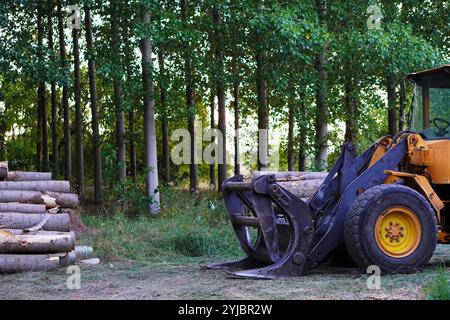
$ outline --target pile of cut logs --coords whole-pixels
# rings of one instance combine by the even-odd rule
[[[53,181],[51,173],[43,172],[31,172],[9,171],[7,162],[0,162],[0,273],[10,273],[28,271],[46,271],[73,264],[76,259],[77,255],[90,254],[93,248],[79,247],[75,250],[76,235],[71,229],[71,219],[69,210],[77,207],[79,202],[76,194],[70,193],[70,183],[66,181]]]

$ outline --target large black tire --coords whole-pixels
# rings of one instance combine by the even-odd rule
[[[363,272],[366,272],[368,266],[375,265],[379,266],[383,273],[409,273],[422,268],[429,261],[433,254],[436,246],[438,233],[436,216],[428,201],[418,192],[405,186],[399,185],[388,184],[374,187],[359,195],[351,207],[346,217],[344,234],[346,247],[350,255],[356,264],[360,267]],[[378,245],[375,238],[375,228],[376,222],[379,216],[388,209],[395,206],[400,206],[405,207],[412,211],[415,215],[420,224],[421,233],[420,241],[414,251],[403,257],[393,257],[385,253]]]

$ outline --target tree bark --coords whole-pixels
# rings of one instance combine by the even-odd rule
[[[210,113],[210,126],[211,130],[216,129],[215,110],[215,105],[216,91],[214,87],[215,86],[211,84],[209,97]],[[209,169],[209,175],[210,185],[214,190],[216,187],[216,169],[215,171],[216,165],[215,161],[214,163],[210,164]],[[215,143],[215,138],[213,135],[211,142],[211,143]]]
[[[161,117],[162,141],[162,160],[163,164],[162,168],[163,174],[163,179],[167,184],[170,180],[170,166],[169,143],[169,132],[167,110],[166,100],[165,67],[165,50],[163,44],[159,49],[158,55],[158,59],[160,75],[160,95]]]
[[[71,152],[71,137],[70,120],[69,97],[69,91],[66,77],[64,76],[63,82],[62,97],[63,116],[64,128],[64,174],[65,180],[70,180],[72,175]],[[61,0],[57,0],[58,29],[59,31],[59,40],[60,54],[61,66],[64,73],[66,70],[66,54],[64,32],[64,22],[62,12],[62,7]]]
[[[70,185],[69,181],[57,181],[53,180],[51,181],[0,181],[0,190],[13,190],[36,191],[45,192],[47,191],[68,193],[70,192]]]
[[[389,134],[392,135],[396,135],[398,132],[398,126],[397,128],[398,120],[396,104],[397,101],[396,84],[395,80],[393,76],[388,76],[386,80],[387,95],[388,107],[388,126]]]
[[[46,107],[46,93],[45,86],[44,75],[40,74],[39,76],[37,96],[38,97],[37,106],[37,132],[36,139],[37,137],[36,150],[36,166],[37,170],[41,170],[42,163],[41,161],[45,162],[44,157],[43,146],[45,143],[43,140],[46,129],[44,114]],[[37,30],[38,52],[38,59],[40,63],[43,63],[43,36],[44,32],[43,19],[43,13],[42,2],[40,1],[36,3],[37,7]]]
[[[345,125],[346,123],[345,130],[345,141],[355,143],[356,141],[356,107],[357,109],[354,89],[352,82],[351,75],[347,75],[345,86],[345,98],[346,118]]]
[[[294,171],[294,136],[293,138],[294,132],[294,116],[293,105],[289,104],[288,124],[288,171]]]
[[[135,180],[137,179],[137,166],[136,151],[135,142],[136,138],[135,125],[135,114],[134,97],[128,96],[128,98],[130,101],[130,108],[128,111],[128,130],[129,152],[129,159],[130,169],[129,173],[132,179]],[[132,68],[133,50],[132,45],[130,39],[130,32],[131,24],[130,20],[131,16],[131,11],[128,11],[129,7],[124,9],[127,10],[126,14],[130,16],[126,20],[126,24],[124,28],[125,58],[125,66],[127,77],[127,81],[129,84],[132,80]]]
[[[304,180],[284,182],[279,182],[280,185],[285,188],[299,199],[305,198],[309,198],[314,195],[314,194],[322,183],[323,183],[324,179],[316,179],[312,180]]]
[[[12,229],[25,229],[30,228],[40,223],[44,218],[46,214],[32,214],[10,213],[0,212],[0,224],[3,228]],[[46,231],[51,231],[70,232],[70,218],[69,214],[63,213],[61,214],[51,214],[42,229]]]
[[[76,126],[76,146],[77,180],[77,192],[82,198],[84,195],[84,157],[83,134],[83,125],[81,99],[81,80],[80,67],[79,44],[79,30],[75,28],[72,31],[73,44],[74,66],[74,90]]]
[[[0,93],[0,102],[4,102],[4,109],[0,114],[0,160],[7,160],[6,143],[6,137],[5,137],[7,129],[7,123],[6,118],[5,116],[8,110],[8,105]],[[0,180],[6,178],[5,173],[5,168],[1,168],[1,165],[0,168]]]
[[[118,24],[118,4],[117,0],[113,0],[111,3],[111,44],[115,57],[116,69],[113,76],[114,88],[114,101],[116,116],[116,138],[117,160],[118,171],[117,176],[118,180],[126,179],[125,140],[125,121],[123,108],[122,104],[123,86],[120,73],[121,73],[120,52],[119,42],[120,43]]]
[[[60,267],[64,267],[69,265],[68,260],[67,254],[61,255],[54,255],[50,254],[46,255],[28,255],[22,254],[18,255],[14,254],[0,254],[0,274],[8,274],[22,272],[49,271],[54,270]]]
[[[51,87],[51,124],[52,146],[52,168],[54,176],[58,177],[59,173],[59,161],[58,138],[58,120],[57,99],[56,82],[52,79],[50,83]],[[48,46],[50,50],[50,58],[52,63],[56,62],[55,61],[54,47],[53,30],[53,21],[52,23],[54,5],[52,0],[48,0],[48,8],[50,8],[47,16],[48,34]]]
[[[146,195],[153,198],[153,200],[149,207],[149,211],[153,214],[159,213],[160,207],[160,197],[158,189],[158,176],[157,153],[157,149],[155,123],[154,108],[152,70],[152,43],[149,35],[146,35],[141,41],[142,65],[142,80],[144,95],[144,99],[143,103],[144,107],[144,136],[145,146],[144,151],[145,157],[146,181]],[[151,14],[148,8],[144,6],[143,9],[143,21],[145,25],[150,26],[151,24]]]
[[[16,171],[9,171],[8,173],[7,180],[10,181],[43,181],[52,180],[52,174],[49,172],[38,172]]]
[[[46,207],[45,205],[33,204],[27,204],[15,202],[10,202],[8,203],[0,203],[0,212],[6,212],[27,213],[33,213],[44,214],[46,211]]]
[[[263,47],[263,41],[261,32],[258,28],[255,32],[256,44],[256,84],[258,108],[257,112],[258,116],[258,169],[263,171],[267,169],[268,165],[268,136],[269,116],[269,112],[267,104],[266,79],[265,51]],[[262,11],[262,5],[260,1],[258,10]]]
[[[327,88],[327,80],[328,76],[326,71],[327,59],[328,43],[324,42],[322,50],[317,57],[317,66],[318,80],[316,88],[316,102],[317,110],[315,122],[315,129],[316,133],[315,138],[315,162],[318,170],[322,170],[326,167],[328,154],[327,150],[328,130],[327,126],[328,122],[328,109],[326,96]],[[316,0],[316,5],[319,15],[320,20],[325,23],[327,18],[327,0]]]
[[[48,208],[52,208],[58,206],[64,208],[74,208],[78,207],[79,203],[78,196],[75,194],[66,193],[48,192],[33,191],[13,190],[0,190],[0,202],[16,202],[23,203],[42,204],[46,204]],[[54,203],[49,202],[46,197],[54,198]]]
[[[235,131],[234,142],[234,149],[235,154],[234,161],[234,171],[235,175],[239,175],[240,173],[240,135],[239,104],[239,81],[236,79],[234,79],[233,84],[233,96],[234,118],[234,127]],[[235,77],[237,77],[237,74],[235,74]]]
[[[195,118],[196,112],[194,102],[193,79],[193,71],[190,50],[188,42],[183,43],[185,66],[186,97],[186,101],[188,112],[188,128],[190,135],[190,188],[190,193],[196,193],[198,189],[198,170],[196,156],[196,152],[197,150],[196,145],[195,122]],[[188,30],[188,24],[187,20],[188,14],[188,0],[180,0],[181,16],[182,23],[185,30]]]
[[[43,234],[39,235],[12,235],[4,236],[0,235],[0,253],[32,253],[41,254],[65,252],[69,252],[75,248],[75,239],[70,234],[62,235],[46,235]]]
[[[227,165],[226,142],[226,118],[225,95],[224,72],[224,44],[222,28],[222,15],[216,4],[213,8],[213,22],[215,29],[215,38],[216,42],[215,53],[216,67],[217,65],[216,83],[218,103],[218,127],[222,137],[222,146],[219,146],[218,163],[218,190],[222,192],[222,185],[227,177]]]
[[[400,132],[405,130],[406,119],[405,119],[406,99],[406,91],[405,80],[403,79],[400,83],[400,101],[399,108],[400,106],[399,115],[399,130]]]
[[[298,171],[306,171],[306,162],[307,142],[307,128],[305,122],[306,121],[301,121],[299,127],[299,148]],[[300,107],[301,108],[300,113],[303,120],[307,117],[306,111],[306,107],[301,102]]]
[[[97,98],[96,69],[96,65],[94,55],[94,49],[92,31],[92,25],[89,5],[86,4],[84,8],[85,14],[85,24],[88,60],[89,80],[89,87],[92,122],[91,121],[93,136],[93,146],[94,166],[94,200],[96,204],[100,204],[102,201],[102,175],[101,152],[101,146],[99,128],[99,118]]]
[[[70,237],[72,242],[75,244],[76,240],[76,236],[75,232],[71,231],[70,232],[50,231],[39,230],[37,231],[27,231],[30,229],[21,230],[23,229],[1,229],[0,232],[1,235],[44,235],[48,236],[49,235],[66,236]],[[77,250],[78,246],[77,246],[73,249],[69,251]],[[91,248],[93,247],[89,247],[87,248]]]
[[[43,96],[45,96],[45,86],[40,83],[42,82],[39,82],[37,96],[38,96],[37,111],[36,137],[37,138],[36,145],[36,170],[41,170],[42,162],[41,164],[42,150],[42,112]]]

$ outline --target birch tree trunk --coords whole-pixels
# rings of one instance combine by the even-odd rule
[[[258,169],[263,171],[267,170],[268,162],[268,138],[269,116],[269,112],[267,104],[266,77],[266,65],[265,51],[263,47],[263,36],[258,26],[255,32],[256,48],[256,52],[255,56],[256,60],[256,82],[258,111],[257,109],[258,118]],[[262,15],[263,6],[262,1],[258,1],[258,14]]]
[[[152,70],[152,45],[150,35],[146,35],[141,41],[142,63],[142,80],[144,95],[144,99],[143,103],[144,109],[144,136],[145,146],[144,151],[145,157],[145,169],[147,170],[146,179],[146,192],[147,196],[151,196],[153,200],[149,208],[151,213],[155,214],[159,213],[160,207],[160,198],[158,188],[158,176],[157,153],[154,108]],[[151,14],[148,8],[144,6],[143,9],[143,21],[146,26],[150,26],[151,22]]]

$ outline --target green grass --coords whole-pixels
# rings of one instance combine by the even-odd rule
[[[200,197],[191,196],[188,191],[165,188],[161,190],[162,204],[161,213],[155,217],[139,214],[124,214],[122,206],[115,206],[110,203],[107,209],[102,210],[105,214],[95,216],[87,214],[88,208],[82,208],[82,221],[94,231],[82,236],[81,243],[93,245],[96,254],[103,260],[120,260],[129,259],[141,261],[177,261],[181,263],[194,257],[215,256],[225,257],[238,256],[242,254],[222,201],[215,193],[203,192]]]
[[[432,282],[425,287],[425,292],[427,299],[432,300],[450,300],[450,276],[448,272],[444,266],[440,266],[437,271],[437,275],[432,281]]]

